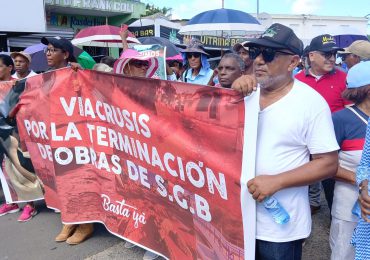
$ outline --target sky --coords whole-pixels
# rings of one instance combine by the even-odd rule
[[[363,17],[369,14],[370,17],[370,0],[287,0],[259,0],[259,12],[265,12],[271,14],[310,14],[317,15],[340,16],[348,16]],[[172,19],[189,19],[197,14],[207,10],[217,9],[222,7],[222,0],[142,0],[142,2],[152,4],[158,7],[168,7],[172,8]],[[241,10],[248,13],[257,13],[257,0],[224,0],[225,8]]]

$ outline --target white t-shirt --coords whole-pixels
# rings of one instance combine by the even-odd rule
[[[34,76],[39,74],[35,73],[32,69],[29,74],[28,74],[26,78],[27,78]],[[18,78],[17,73],[15,73],[11,76],[14,77],[12,78],[19,79],[19,76]]]
[[[339,149],[335,136],[330,110],[326,102],[323,97],[305,83],[295,80],[291,91],[281,99],[259,112],[256,163],[256,176],[261,175],[274,175],[291,170],[308,163],[310,154],[315,154],[331,152]],[[290,215],[290,221],[285,224],[277,224],[273,219],[269,212],[265,209],[262,203],[257,203],[257,231],[256,238],[261,240],[273,242],[286,242],[300,239],[308,237],[311,231],[311,216],[308,195],[308,186],[302,186],[289,188],[281,190],[274,194],[277,199]]]

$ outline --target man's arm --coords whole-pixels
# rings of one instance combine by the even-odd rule
[[[338,170],[335,176],[334,177],[336,180],[352,184],[352,185],[356,185],[356,180],[355,173],[344,168],[340,166],[338,166]]]
[[[128,49],[129,49],[127,40],[128,34],[128,30],[126,29],[127,30],[122,30],[120,31],[120,35],[122,42],[122,44],[123,52]]]
[[[260,202],[267,197],[272,195],[278,191],[284,189],[291,187],[305,186],[327,178],[333,177],[336,173],[338,168],[338,154],[337,150],[332,152],[312,155],[312,160],[309,162],[295,169],[275,175],[261,175],[254,178],[247,183],[249,192],[253,195],[253,198]]]
[[[370,223],[370,220],[368,216],[370,215],[370,197],[368,193],[368,180],[364,180],[360,185],[360,191],[359,200],[361,208],[361,215],[364,220],[369,223]]]

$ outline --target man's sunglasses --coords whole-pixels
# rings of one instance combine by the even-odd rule
[[[250,47],[248,53],[249,51],[249,57],[252,59],[256,59],[261,53],[265,62],[269,62],[273,61],[276,55],[276,53],[279,53],[287,55],[295,55],[295,54],[276,49],[270,48],[263,48],[263,49],[256,47]]]
[[[149,62],[147,61],[134,60],[132,61],[128,64],[135,66],[133,67],[140,68],[144,67],[148,68],[149,66]]]
[[[336,57],[337,51],[333,51],[327,52],[318,51],[318,53],[326,59],[330,59],[332,56]]]
[[[202,55],[199,53],[187,53],[186,55],[187,59],[189,59],[193,57],[196,58],[198,58]]]

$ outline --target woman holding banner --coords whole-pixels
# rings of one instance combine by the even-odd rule
[[[122,74],[128,76],[150,78],[152,78],[159,66],[158,61],[155,57],[147,56],[143,55],[137,51],[133,49],[129,49],[127,43],[126,39],[128,35],[127,27],[126,29],[121,30],[120,34],[122,41],[123,48],[123,52],[120,58],[115,61],[114,68],[114,72],[118,74]],[[145,260],[151,260],[155,259],[159,257],[158,255],[150,251],[146,251],[143,258]],[[136,246],[135,244],[126,241],[125,248],[132,248]],[[171,80],[171,74],[168,80]],[[176,78],[175,74],[172,72],[175,78]]]
[[[5,191],[9,191],[7,201],[27,202],[23,209],[22,213],[17,220],[20,222],[25,222],[31,220],[37,213],[37,212],[32,201],[43,197],[43,195],[39,180],[35,174],[29,158],[25,158],[24,153],[18,149],[18,142],[14,134],[13,127],[8,124],[10,123],[4,119],[8,117],[8,111],[6,112],[3,110],[9,110],[11,105],[4,101],[7,100],[6,96],[2,102],[4,107],[1,111],[2,116],[1,120],[5,127],[0,127],[0,162],[2,166],[2,177],[4,195]],[[0,81],[10,81],[15,79],[11,76],[14,68],[14,64],[12,59],[9,55],[0,54]],[[0,216],[1,216],[11,213],[17,213],[20,209],[16,203],[5,203],[0,206]],[[9,93],[3,93],[8,96],[14,86],[11,82]],[[4,158],[4,153],[7,156]]]
[[[9,81],[13,79],[11,75],[12,75],[12,71],[14,70],[14,65],[13,61],[11,57],[5,54],[0,54],[0,81]]]
[[[45,53],[50,70],[54,70],[64,68],[68,66],[75,70],[81,67],[75,62],[76,60],[73,54],[73,46],[70,41],[64,38],[58,36],[51,38],[42,38],[41,42],[46,45]],[[79,244],[88,238],[92,236],[94,228],[92,223],[88,223],[86,224],[78,224],[80,225],[68,224],[64,225],[61,231],[54,240],[57,242],[62,242],[66,241],[67,244],[74,245]]]
[[[140,52],[134,49],[130,49],[127,42],[128,32],[127,27],[122,27],[120,32],[120,36],[122,40],[122,45],[123,51],[119,59],[115,63],[114,68],[114,72],[119,74],[123,74],[129,76],[166,79],[170,81],[176,81],[177,79],[176,74],[172,68],[166,63],[164,58],[162,59],[158,58],[156,55],[160,53],[160,51],[152,50],[149,54],[142,52]],[[157,47],[161,47],[163,46],[157,45],[152,45]],[[164,75],[164,69],[167,72]],[[160,64],[163,60],[164,64]]]

